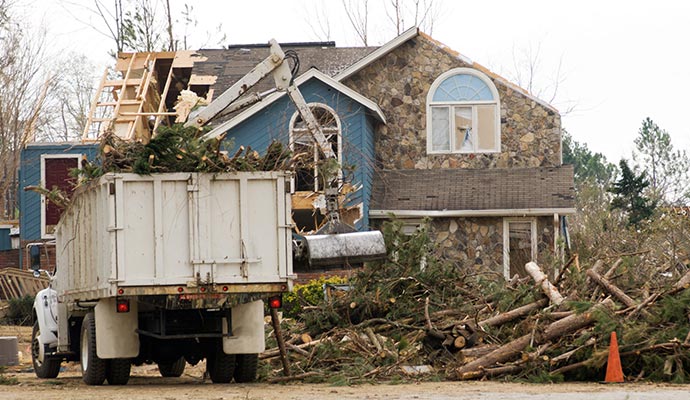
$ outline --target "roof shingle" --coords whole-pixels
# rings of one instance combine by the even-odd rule
[[[422,210],[426,211],[465,210],[512,210],[535,209],[574,209],[573,167],[569,164],[558,167],[548,167],[505,169],[444,169],[422,170],[379,170],[374,181],[371,206],[371,210]]]

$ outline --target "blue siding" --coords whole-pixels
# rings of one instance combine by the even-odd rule
[[[12,249],[11,242],[10,232],[10,228],[0,228],[0,251]]]
[[[32,241],[41,239],[41,212],[40,195],[35,192],[27,192],[22,189],[27,186],[36,186],[41,184],[40,180],[41,176],[41,155],[80,155],[85,154],[89,160],[94,160],[98,151],[98,144],[52,143],[50,144],[29,144],[21,153],[19,177],[20,226],[20,236],[22,241]]]
[[[356,193],[351,194],[349,204],[363,203],[363,217],[355,228],[363,230],[368,228],[368,213],[374,163],[373,141],[375,119],[367,113],[368,109],[348,96],[316,79],[312,79],[300,85],[300,90],[308,103],[316,102],[326,104],[335,110],[341,122],[342,136],[343,164],[355,166],[354,171],[344,178],[354,185],[362,185],[362,189]],[[279,140],[287,144],[289,139],[289,122],[296,109],[286,95],[279,99],[229,131],[226,140],[226,148],[232,155],[240,145],[249,146],[260,153],[264,152],[272,140]]]

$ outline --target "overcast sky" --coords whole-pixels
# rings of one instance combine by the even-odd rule
[[[687,122],[690,88],[690,2],[665,0],[645,1],[590,1],[484,0],[464,1],[442,0],[442,11],[435,22],[431,36],[471,59],[508,78],[516,78],[514,64],[526,61],[525,53],[539,53],[536,77],[544,100],[551,100],[553,89],[551,83],[559,77],[560,82],[554,104],[561,111],[572,110],[563,117],[563,125],[577,141],[585,142],[592,150],[604,153],[610,161],[616,162],[622,157],[630,158],[634,139],[644,118],[649,117],[669,132],[676,147],[690,151],[690,126]],[[360,45],[343,12],[342,1],[294,0],[219,1],[201,0],[170,0],[174,10],[181,10],[185,2],[193,5],[195,18],[200,22],[192,33],[191,41],[197,46],[218,47],[204,32],[214,31],[220,23],[227,39],[224,43],[265,43],[272,37],[282,42],[325,40],[317,21],[329,21],[330,39],[341,45]],[[83,52],[100,64],[108,61],[107,52],[114,47],[108,38],[94,31],[85,21],[97,25],[99,21],[91,18],[83,6],[94,4],[88,0],[31,0],[28,10],[37,21],[43,20],[51,34],[50,45],[54,50]],[[383,0],[370,0],[370,45],[381,45],[396,35],[382,8]],[[319,17],[317,10],[325,10],[326,17]]]

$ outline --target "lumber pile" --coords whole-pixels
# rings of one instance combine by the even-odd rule
[[[687,382],[690,375],[690,272],[663,275],[652,280],[636,272],[636,259],[632,257],[579,264],[539,265],[531,262],[526,266],[529,276],[507,281],[492,272],[436,258],[424,231],[412,236],[401,235],[395,223],[384,227],[387,243],[391,244],[389,261],[365,267],[351,279],[351,289],[318,304],[307,304],[299,314],[283,319],[282,325],[291,375],[284,377],[279,351],[271,348],[260,357],[271,366],[267,380],[279,382],[291,380],[322,381],[338,384],[356,383],[371,380],[424,379],[517,379],[537,382],[567,380],[603,381],[611,331],[617,332],[624,372],[628,380],[643,380]]]

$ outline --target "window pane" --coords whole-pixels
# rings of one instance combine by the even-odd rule
[[[474,141],[472,130],[472,107],[454,107],[455,129],[455,137],[454,150],[469,151],[474,151],[473,141]]]
[[[450,151],[449,134],[450,127],[449,120],[449,107],[432,107],[432,151]]]
[[[498,147],[496,137],[496,105],[479,105],[477,108],[477,116],[478,120],[477,129],[478,144],[477,149],[480,151],[488,151],[499,150]]]
[[[433,101],[489,101],[494,100],[492,92],[483,80],[475,76],[466,74],[459,74],[447,78],[439,85],[434,94]]]

